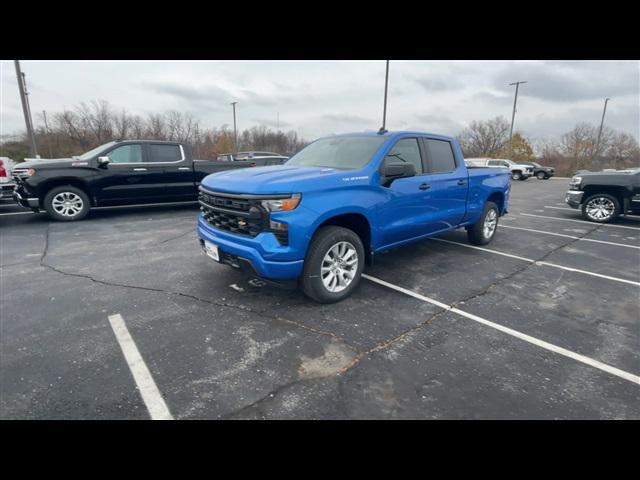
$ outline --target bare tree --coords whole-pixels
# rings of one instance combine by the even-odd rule
[[[508,135],[510,128],[508,121],[502,116],[490,120],[482,121],[473,121],[468,128],[465,128],[457,138],[460,143],[465,156],[472,157],[491,157],[496,155],[499,151],[509,140]]]

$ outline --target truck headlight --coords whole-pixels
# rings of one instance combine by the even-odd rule
[[[288,198],[280,199],[270,199],[261,201],[262,206],[269,212],[280,211],[289,211],[295,209],[298,205],[301,199],[301,195],[297,193]]]
[[[25,176],[30,177],[34,175],[35,175],[36,171],[34,168],[29,168],[24,174]]]
[[[579,189],[580,185],[582,181],[582,177],[578,176],[573,176],[570,182],[570,186]]]

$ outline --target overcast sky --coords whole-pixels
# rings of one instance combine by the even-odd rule
[[[308,139],[332,133],[378,129],[381,124],[385,61],[234,61],[122,61],[22,61],[21,66],[26,75],[34,124],[42,124],[41,110],[50,114],[94,99],[104,99],[116,108],[143,115],[172,109],[191,113],[200,121],[200,128],[233,124],[231,101],[237,101],[238,129],[259,125],[275,127],[279,113],[280,129],[294,129]],[[387,129],[411,129],[454,135],[471,122],[502,115],[510,121],[514,90],[508,83],[523,80],[529,81],[520,87],[515,128],[534,139],[557,137],[581,121],[599,124],[605,97],[611,97],[604,124],[640,137],[640,61],[390,61]],[[13,61],[0,61],[0,80],[1,134],[13,134],[25,129]]]

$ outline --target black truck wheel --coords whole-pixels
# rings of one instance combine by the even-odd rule
[[[539,180],[543,180],[547,179],[547,175],[543,172],[538,172],[536,175],[536,176],[538,179]]]
[[[359,236],[354,232],[346,228],[334,226],[327,226],[318,230],[311,242],[304,263],[304,269],[301,283],[303,292],[312,299],[321,303],[332,303],[337,302],[349,296],[359,283],[364,266],[365,260],[364,248]]]
[[[85,192],[79,188],[69,185],[52,188],[45,196],[44,201],[44,207],[51,218],[60,221],[73,221],[82,219],[88,214],[90,207],[90,202],[89,198]]]
[[[585,219],[598,223],[607,223],[616,218],[620,212],[620,204],[617,198],[611,195],[602,193],[603,194],[598,194],[592,195],[585,200],[582,205],[582,214]]]
[[[480,218],[475,224],[467,228],[468,240],[475,245],[485,245],[491,242],[497,230],[499,214],[498,206],[492,202],[487,202]]]
[[[513,171],[511,174],[512,179],[515,180],[522,180],[522,175],[520,171]]]

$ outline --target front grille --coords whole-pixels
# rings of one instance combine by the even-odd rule
[[[201,192],[199,196],[200,207],[208,224],[216,228],[237,234],[254,237],[263,231],[268,230],[268,213],[261,206],[259,201],[248,199],[233,197],[229,197],[219,194],[215,194],[207,192]]]

